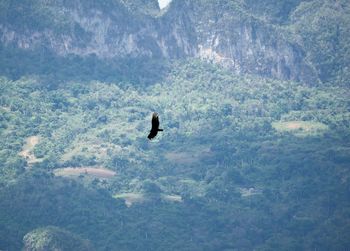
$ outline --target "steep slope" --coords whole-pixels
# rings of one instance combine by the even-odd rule
[[[338,1],[306,1],[299,5],[290,15],[290,25],[287,26],[291,33],[291,39],[302,46],[306,53],[306,57],[316,70],[317,74],[322,82],[337,84],[341,84],[349,86],[350,80],[349,66],[350,64],[350,2],[345,0]]]
[[[68,3],[64,1],[27,1],[19,4],[15,1],[5,1],[1,18],[2,22],[0,27],[1,33],[1,41],[5,44],[12,44],[23,49],[38,49],[47,48],[59,55],[75,54],[81,56],[94,54],[101,58],[133,56],[143,56],[158,57],[168,55],[176,55],[188,51],[183,40],[178,42],[177,38],[186,39],[179,29],[180,34],[168,27],[165,34],[158,34],[158,28],[159,24],[158,19],[148,14],[158,11],[151,6],[141,11],[137,7],[142,1],[108,1],[100,2],[75,0]]]
[[[194,1],[182,0],[173,0],[165,11],[160,11],[155,1],[110,1],[99,2],[75,0],[70,2],[60,1],[27,1],[19,3],[11,0],[3,0],[0,18],[0,40],[5,49],[13,47],[27,50],[45,52],[45,48],[62,57],[72,54],[82,57],[94,55],[101,59],[114,59],[147,57],[153,59],[175,59],[187,57],[196,57],[223,65],[238,73],[252,73],[267,77],[299,81],[309,84],[317,84],[320,80],[324,82],[335,81],[344,84],[349,78],[346,68],[350,57],[347,42],[349,31],[349,4],[345,1],[339,2],[336,8],[330,1],[289,1],[282,4],[274,4],[272,0],[267,0],[257,5],[250,1],[229,0],[211,1],[198,0]],[[321,24],[318,20],[323,16],[332,21],[328,24]],[[315,10],[313,14],[309,13],[308,8]]]
[[[306,61],[303,49],[295,43],[290,42],[279,28],[267,22],[256,17],[248,12],[246,5],[237,1],[196,1],[199,3],[193,5],[196,18],[196,28],[198,40],[198,56],[227,66],[239,73],[252,73],[267,77],[271,77],[279,79],[287,79],[299,81],[311,84],[317,83],[317,75]]]

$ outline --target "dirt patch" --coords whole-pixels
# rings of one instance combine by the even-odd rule
[[[290,123],[286,124],[286,128],[292,130],[302,129],[304,126],[299,122],[288,122]]]
[[[162,195],[162,199],[167,200],[165,201],[176,202],[183,202],[182,197],[178,195]]]
[[[1,106],[0,107],[0,108],[7,112],[11,112],[11,109],[9,107]]]
[[[34,147],[40,142],[40,137],[38,136],[31,136],[26,139],[26,142],[23,147],[21,153],[20,151],[19,155],[26,159],[28,165],[33,165],[31,164],[37,163],[42,161],[42,159],[36,158],[33,152]]]
[[[92,176],[92,177],[101,178],[110,178],[116,175],[116,172],[113,171],[105,168],[99,167],[69,167],[65,168],[56,169],[53,173],[57,176],[64,176],[77,177],[81,175]]]
[[[272,125],[277,131],[282,132],[288,132],[292,133],[297,136],[305,136],[316,135],[320,134],[324,132],[328,129],[328,126],[322,123],[315,121],[281,121],[277,122],[273,122]]]
[[[133,205],[134,204],[147,202],[152,200],[152,197],[150,197],[146,194],[140,193],[123,193],[121,194],[117,194],[113,196],[114,198],[119,199],[123,199],[125,203],[126,206],[129,207]],[[162,194],[161,197],[162,200],[170,202],[183,202],[182,197],[178,195],[168,195]]]
[[[121,194],[117,194],[113,196],[114,198],[119,199],[123,199],[125,201],[125,205],[128,207],[129,207],[136,203],[142,203],[146,201],[147,200],[143,194],[141,193],[125,193]]]

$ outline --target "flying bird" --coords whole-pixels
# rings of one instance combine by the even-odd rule
[[[157,135],[158,131],[163,131],[163,129],[159,129],[159,118],[157,113],[155,111],[152,116],[152,127],[148,136],[148,139],[152,139]]]

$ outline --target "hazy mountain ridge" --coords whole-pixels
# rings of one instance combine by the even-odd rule
[[[317,19],[319,15],[324,15],[328,19],[337,16],[346,22],[338,23],[341,31],[337,36],[343,47],[348,45],[343,41],[348,33],[346,20],[349,21],[349,4],[344,1],[339,3],[339,9],[332,12],[325,11],[332,7],[328,0],[323,3],[319,0],[309,1],[296,0],[273,5],[273,1],[267,0],[257,6],[249,1],[228,0],[212,1],[198,0],[194,1],[180,0],[173,0],[165,12],[161,12],[153,1],[146,5],[141,1],[106,1],[102,3],[76,0],[69,3],[64,1],[29,1],[17,6],[15,2],[3,0],[3,7],[0,28],[0,37],[2,44],[13,45],[26,50],[33,50],[47,48],[57,55],[65,56],[71,54],[82,56],[95,55],[99,58],[111,58],[142,57],[170,59],[193,57],[197,57],[227,66],[237,73],[252,73],[267,77],[300,81],[309,84],[316,84],[320,81],[334,80],[331,71],[336,72],[338,82],[344,84],[348,79],[347,71],[342,69],[349,61],[349,52],[329,61],[330,51],[322,52],[322,47],[330,38],[317,37],[323,44],[313,39],[312,32],[320,27],[306,28],[311,22],[304,16],[309,14],[302,10],[313,4],[317,6],[312,18]],[[326,65],[318,59],[325,52]],[[23,16],[16,18],[15,11]],[[283,22],[276,19],[277,14]],[[267,6],[272,9],[269,13]]]
[[[157,57],[169,55],[178,55],[188,52],[186,36],[182,34],[183,30],[174,28],[177,24],[172,24],[168,26],[163,34],[157,31],[162,29],[159,20],[150,15],[146,15],[142,12],[138,12],[135,8],[139,4],[127,4],[131,1],[107,1],[103,3],[97,3],[77,0],[67,4],[61,1],[53,1],[48,4],[42,1],[39,8],[45,13],[41,16],[35,16],[34,7],[24,11],[25,16],[19,19],[23,22],[30,21],[23,26],[9,23],[1,25],[2,35],[2,42],[6,44],[14,44],[23,49],[35,49],[44,47],[54,51],[57,55],[77,54],[75,55],[84,56],[94,54],[101,58],[142,56]],[[11,17],[14,9],[18,8],[14,2],[14,7],[9,6],[7,15]],[[43,25],[37,26],[34,20]],[[27,2],[24,7],[33,3]],[[7,21],[11,21],[9,17]]]

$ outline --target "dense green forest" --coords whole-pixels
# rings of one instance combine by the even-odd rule
[[[36,228],[49,225],[58,226],[91,241],[97,250],[154,250],[175,249],[192,250],[198,248],[205,250],[221,250],[228,249],[249,250],[256,248],[263,250],[278,249],[295,250],[300,249],[345,250],[348,246],[349,175],[348,171],[350,132],[349,91],[342,87],[309,87],[299,83],[264,79],[253,76],[238,76],[213,65],[191,60],[173,63],[162,81],[146,86],[136,86],[123,82],[108,83],[95,81],[87,82],[71,81],[52,86],[32,77],[26,77],[13,81],[5,77],[1,79],[1,133],[3,141],[1,148],[1,243],[11,250],[20,249],[25,234]],[[55,175],[55,168],[101,166],[116,171],[116,175],[109,178],[95,178],[84,174],[72,177]],[[147,139],[152,111],[158,111],[164,131],[154,142]],[[30,150],[36,158],[30,163],[19,155],[26,143],[26,138],[36,136],[41,140]]]
[[[350,250],[350,93],[349,89],[350,37],[350,6],[346,1],[296,0],[280,1],[222,0],[218,1],[195,0],[210,18],[219,9],[227,20],[251,18],[257,23],[265,23],[287,41],[303,48],[308,62],[317,72],[319,80],[307,83],[269,78],[251,74],[237,74],[227,67],[195,58],[128,57],[116,58],[102,58],[95,55],[59,55],[47,48],[23,49],[14,44],[0,44],[0,250],[197,250]],[[15,27],[24,22],[23,30],[34,25],[40,31],[50,28],[58,34],[64,34],[75,27],[64,12],[58,12],[56,8],[73,8],[74,1],[24,1],[0,0],[0,22]],[[116,8],[135,18],[161,17],[155,1],[135,0],[109,1],[82,1],[81,9],[95,8],[107,12]],[[153,141],[147,140],[153,111],[159,113],[162,131]],[[188,0],[174,0],[170,7],[190,4]],[[232,10],[237,16],[225,16]],[[89,34],[81,32],[81,41]],[[147,8],[139,8],[147,2]]]

